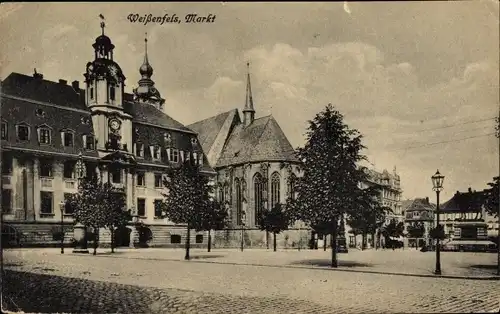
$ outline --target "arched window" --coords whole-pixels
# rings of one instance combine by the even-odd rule
[[[263,200],[264,202],[263,197],[264,183],[262,179],[262,177],[258,172],[254,177],[253,182],[254,180],[254,191],[255,213],[256,221],[258,224],[258,219],[260,219],[261,213],[264,205]]]
[[[224,202],[224,192],[223,187],[221,183],[219,183],[218,186],[219,201],[222,205]]]
[[[297,179],[297,177],[293,173],[289,176],[288,183],[288,195],[291,200],[294,200],[295,198],[295,187]]]
[[[224,195],[223,197],[224,201],[230,201],[229,191],[229,187],[228,183],[225,183],[224,186]]]
[[[240,225],[242,222],[242,193],[240,181],[237,177],[235,180],[236,201],[236,220],[238,225]]]
[[[273,207],[278,203],[280,203],[280,175],[276,172],[274,172],[271,177],[271,207]]]

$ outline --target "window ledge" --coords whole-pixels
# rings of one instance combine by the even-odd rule
[[[56,215],[53,213],[40,213],[40,218],[48,218],[53,217]]]

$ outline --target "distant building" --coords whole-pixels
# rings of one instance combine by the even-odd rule
[[[428,197],[424,198],[417,198],[413,200],[405,200],[402,207],[405,215],[405,228],[407,232],[408,247],[420,247],[432,244],[432,240],[430,236],[430,230],[435,226],[435,205],[430,203]]]
[[[359,183],[361,188],[366,188],[374,186],[379,187],[380,191],[380,196],[379,196],[381,204],[390,208],[393,212],[387,215],[386,218],[385,224],[389,224],[393,219],[397,222],[403,222],[404,220],[401,197],[402,197],[401,180],[399,174],[397,173],[395,166],[391,174],[385,169],[381,172],[371,169],[366,169],[369,178],[364,182]],[[346,237],[348,240],[349,247],[354,247],[361,243],[361,235],[356,236],[352,233],[352,229],[348,226],[346,226]],[[370,234],[367,239],[367,241],[372,247],[374,244]]]

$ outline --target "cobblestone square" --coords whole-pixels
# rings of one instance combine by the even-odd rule
[[[184,250],[147,249],[143,250],[119,250],[114,255],[104,248],[97,256],[72,254],[70,250],[62,256],[56,249],[32,249],[28,250],[9,250],[4,252],[4,309],[12,311],[39,312],[197,313],[385,313],[488,312],[497,311],[500,306],[500,282],[496,280],[480,280],[480,273],[476,271],[464,271],[471,265],[494,265],[495,254],[482,254],[454,253],[443,256],[443,269],[455,275],[456,279],[444,278],[422,277],[427,268],[432,269],[432,254],[401,251],[355,251],[339,255],[341,271],[331,271],[325,267],[312,265],[328,262],[330,252],[314,251],[289,251],[275,252],[263,250],[216,250],[210,253],[200,250],[192,250],[192,261],[183,261]],[[413,267],[420,269],[421,274],[408,275]],[[458,278],[468,273],[474,274],[476,279]],[[392,264],[392,273],[403,272],[406,266],[406,275],[388,274]],[[482,278],[485,279],[489,268],[487,266]]]

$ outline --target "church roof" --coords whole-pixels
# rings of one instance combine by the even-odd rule
[[[250,162],[273,161],[287,161],[298,162],[293,148],[275,119],[271,115],[256,119],[250,125],[246,127],[241,123],[235,126],[229,137],[221,155],[214,167],[221,167]]]
[[[233,110],[219,114],[215,116],[199,121],[187,126],[192,130],[198,133],[198,138],[199,142],[202,146],[204,152],[208,153],[212,147],[224,123],[232,112],[237,112],[237,109],[233,109]]]

